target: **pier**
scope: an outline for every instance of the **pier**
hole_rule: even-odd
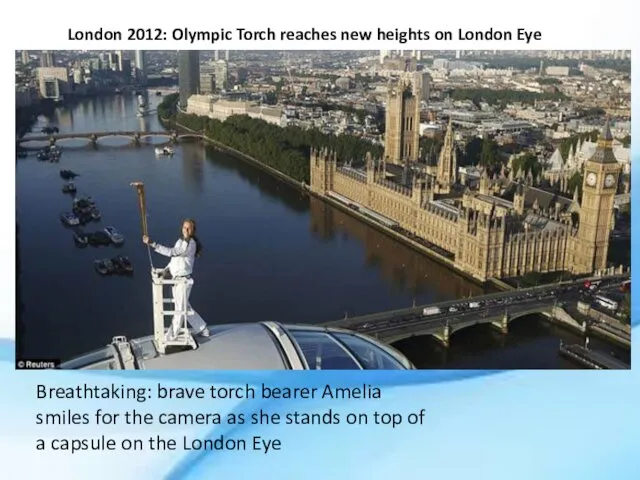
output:
[[[559,353],[583,366],[593,369],[630,369],[630,366],[619,360],[613,357],[597,351],[591,350],[584,346],[576,344],[568,345],[565,344],[561,341],[559,349]]]

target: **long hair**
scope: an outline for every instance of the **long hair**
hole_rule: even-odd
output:
[[[188,218],[183,221],[183,224],[187,222],[191,224],[192,228],[192,232],[191,239],[195,240],[196,246],[196,257],[200,256],[203,248],[202,245],[201,241],[197,238],[196,233],[196,221],[190,218]]]

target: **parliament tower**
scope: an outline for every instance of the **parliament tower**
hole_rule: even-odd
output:
[[[598,141],[597,149],[591,158],[584,165],[583,191],[580,212],[578,236],[574,253],[574,267],[577,272],[591,272],[605,269],[607,265],[607,255],[613,219],[614,199],[617,190],[621,167],[612,150],[613,137],[610,130],[609,120],[607,120],[602,136]]]
[[[397,165],[403,165],[409,162],[414,162],[418,160],[419,151],[420,105],[421,95],[419,82],[416,82],[411,74],[406,74],[396,83],[391,85],[388,91],[386,110],[385,161]]]

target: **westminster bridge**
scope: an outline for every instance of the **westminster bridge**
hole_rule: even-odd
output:
[[[564,306],[577,303],[581,297],[580,288],[587,279],[577,280],[485,295],[462,300],[455,300],[407,308],[398,310],[342,319],[324,324],[324,326],[350,329],[379,339],[389,344],[415,336],[431,335],[447,348],[452,335],[457,331],[480,324],[489,324],[502,333],[507,335],[509,323],[516,319],[533,315],[541,315],[581,333],[586,333],[588,328],[587,322],[576,320]],[[600,280],[603,288],[613,288],[630,277],[624,274],[590,278],[589,280]]]
[[[182,133],[175,131],[163,131],[112,131],[106,132],[68,133],[32,136],[20,138],[16,140],[17,145],[24,149],[40,150],[43,146],[38,146],[24,145],[33,142],[47,142],[51,147],[61,140],[87,140],[86,144],[74,147],[81,148],[87,146],[98,146],[100,141],[107,138],[124,138],[130,141],[123,146],[134,145],[139,145],[156,137],[160,137],[166,139],[164,143],[176,143],[182,140],[189,139],[202,139],[204,135],[194,132],[186,132]],[[73,148],[73,146],[69,147],[65,148]]]

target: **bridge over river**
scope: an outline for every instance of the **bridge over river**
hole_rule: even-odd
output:
[[[123,146],[138,145],[155,137],[162,137],[166,139],[165,143],[176,143],[182,140],[189,139],[202,139],[204,135],[194,132],[186,132],[182,133],[174,131],[109,131],[105,132],[69,133],[31,136],[18,138],[16,142],[22,149],[41,149],[43,146],[38,146],[24,145],[33,142],[46,142],[50,145],[54,145],[61,140],[87,140],[87,142],[79,146],[81,148],[88,146],[97,146],[101,140],[108,138],[125,138],[130,141]],[[73,148],[73,146],[69,147],[65,146],[67,148]]]
[[[572,329],[585,333],[587,328],[586,323],[577,321],[562,307],[567,303],[576,302],[580,297],[579,288],[587,279],[578,280],[546,285],[513,291],[495,293],[464,300],[456,300],[357,317],[347,318],[325,324],[326,326],[346,328],[373,336],[388,343],[393,343],[410,337],[422,335],[432,335],[444,345],[448,347],[450,338],[456,331],[479,324],[490,324],[504,334],[508,333],[508,324],[518,318],[536,314],[543,315]],[[629,278],[629,274],[600,277],[593,277],[588,280],[602,280],[602,286],[618,283]],[[429,312],[436,312],[425,315],[425,308]]]

